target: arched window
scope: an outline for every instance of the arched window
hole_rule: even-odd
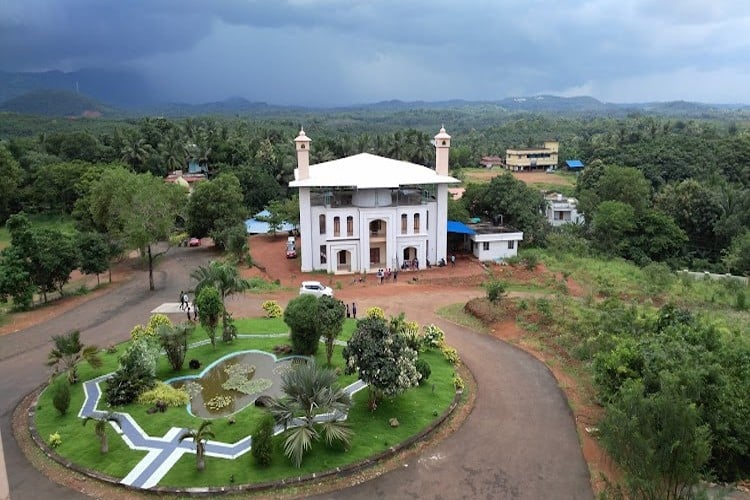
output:
[[[401,217],[401,234],[407,234],[407,218],[408,220],[407,214],[402,214]]]
[[[340,217],[336,216],[335,218],[334,216],[334,237],[339,237],[340,235]]]
[[[320,216],[319,214],[319,230],[320,234],[326,234],[326,218],[325,214],[321,214]]]
[[[416,233],[420,232],[420,214],[416,213],[413,218],[414,232]]]
[[[347,216],[347,236],[352,238],[353,234],[353,216]]]

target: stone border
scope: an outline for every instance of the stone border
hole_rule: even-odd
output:
[[[143,489],[122,484],[120,479],[80,466],[57,454],[40,435],[35,425],[35,412],[40,394],[49,384],[43,383],[21,400],[20,405],[31,396],[31,403],[26,410],[27,416],[27,426],[32,439],[46,456],[64,467],[84,475],[128,491],[160,494],[177,494],[193,496],[208,496],[212,495],[245,492],[258,492],[276,488],[286,488],[292,486],[297,486],[327,478],[344,478],[379,464],[412,445],[426,438],[445,422],[458,406],[463,394],[463,389],[456,390],[453,400],[447,409],[425,429],[380,453],[351,464],[326,471],[274,481],[233,486],[188,488],[158,487]]]

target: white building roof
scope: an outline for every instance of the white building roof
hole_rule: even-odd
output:
[[[309,178],[300,181],[298,169],[294,170],[295,180],[289,183],[290,187],[355,187],[359,189],[388,188],[395,188],[406,185],[445,184],[459,183],[460,181],[450,176],[442,176],[437,174],[435,170],[408,162],[391,159],[367,153],[363,153],[339,159],[309,166]]]

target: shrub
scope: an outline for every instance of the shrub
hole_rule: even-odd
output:
[[[151,376],[141,367],[134,366],[132,367],[119,369],[113,376],[106,380],[104,392],[104,398],[108,405],[113,406],[119,406],[128,404],[136,400],[141,393],[153,387],[155,382],[153,376]]]
[[[163,382],[158,381],[154,388],[144,392],[139,395],[137,400],[138,404],[150,406],[154,405],[158,402],[162,402],[168,406],[175,407],[179,407],[186,406],[189,402],[189,397],[186,390],[175,388]]]
[[[459,375],[455,374],[454,375],[453,380],[453,384],[456,390],[462,390],[465,386],[465,384],[463,380]]]
[[[748,309],[747,297],[745,291],[738,291],[736,295],[735,305],[735,309],[740,310],[738,311],[743,311]]]
[[[487,298],[490,302],[497,303],[500,301],[505,293],[506,287],[505,283],[499,280],[492,280],[484,283],[484,287],[486,291]]]
[[[541,314],[543,322],[547,323],[551,321],[553,317],[553,313],[551,304],[549,300],[544,298],[538,298],[536,301],[536,310]]]
[[[423,345],[428,348],[440,348],[444,345],[445,341],[445,334],[440,328],[433,324],[423,326]]]
[[[289,302],[283,316],[284,321],[289,327],[291,331],[291,341],[294,353],[300,355],[312,355],[316,353],[318,349],[320,336],[317,322],[318,300],[314,295],[300,295]]]
[[[537,255],[533,253],[530,253],[525,255],[523,259],[526,270],[534,271],[539,263],[539,259]]]
[[[61,415],[65,415],[69,407],[71,397],[69,385],[64,380],[60,380],[53,386],[53,405],[58,410]]]
[[[431,368],[428,362],[422,359],[418,359],[415,363],[415,367],[417,371],[420,375],[420,379],[419,383],[421,384],[425,382],[430,377],[431,373]]]
[[[271,464],[273,453],[273,443],[274,421],[273,416],[266,414],[258,423],[252,435],[252,444],[251,453],[257,464],[261,466],[267,466]]]
[[[385,319],[385,314],[382,308],[375,306],[376,307],[371,307],[366,310],[366,317],[369,318],[374,318]]]
[[[445,359],[452,365],[456,365],[460,364],[460,358],[457,351],[453,348],[446,345],[444,345],[441,350]]]
[[[61,437],[58,431],[54,433],[49,435],[48,439],[48,443],[50,447],[55,448],[59,447],[62,443]]]
[[[273,300],[268,300],[262,303],[262,308],[265,313],[267,318],[277,318],[282,316],[283,312],[277,301]]]
[[[521,263],[522,262],[522,258],[521,257],[517,255],[512,255],[514,256],[507,257],[503,259],[504,260],[502,261],[511,266],[515,266]]]

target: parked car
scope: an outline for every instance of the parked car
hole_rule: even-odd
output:
[[[305,281],[301,283],[299,294],[301,295],[306,294],[310,294],[319,297],[323,295],[332,296],[333,292],[331,288],[324,285],[317,281]]]
[[[287,241],[286,250],[286,255],[287,259],[296,258],[297,255],[295,243],[295,239],[293,236],[289,236]]]
[[[201,242],[199,238],[196,238],[194,237],[189,239],[188,246],[191,247],[196,247],[201,246]]]

